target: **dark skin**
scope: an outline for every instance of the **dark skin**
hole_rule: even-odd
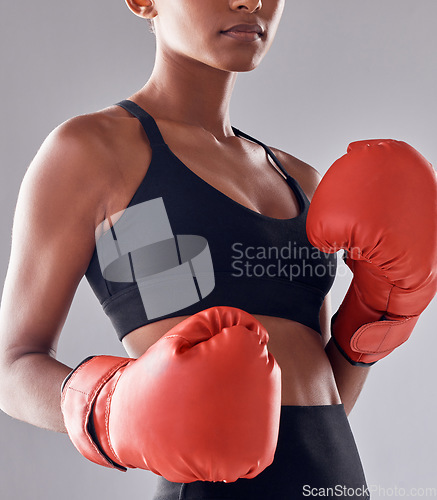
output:
[[[151,156],[149,142],[138,121],[121,108],[113,106],[99,112],[70,119],[49,135],[27,171],[20,190],[14,220],[11,254],[0,310],[0,407],[11,416],[48,429],[65,432],[60,406],[60,385],[71,369],[55,359],[57,344],[76,289],[84,274],[95,246],[95,228],[109,216],[125,208],[147,171]],[[275,218],[290,218],[298,215],[298,205],[293,193],[260,147],[233,134],[229,114],[229,104],[237,72],[254,69],[263,58],[273,40],[285,0],[184,0],[126,0],[133,13],[147,19],[153,19],[157,38],[157,53],[154,71],[145,86],[130,97],[153,116],[171,150],[194,172],[230,198],[256,212]],[[269,331],[269,349],[282,369],[282,405],[318,405],[343,403],[348,414],[352,409],[368,374],[368,368],[354,367],[343,358],[330,340],[329,321],[331,314],[328,294],[320,314],[323,336],[303,325],[287,319],[255,315]],[[129,357],[138,357],[185,316],[155,322],[133,331],[122,340]],[[297,179],[310,199],[321,177],[316,170],[295,157],[274,149],[289,174]],[[259,24],[264,30],[261,37],[243,41],[224,35],[222,31],[241,23]]]

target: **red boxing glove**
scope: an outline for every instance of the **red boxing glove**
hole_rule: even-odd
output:
[[[87,359],[69,375],[63,385],[61,405],[67,430],[74,445],[89,460],[108,467],[147,469],[174,482],[192,482],[197,480],[233,482],[242,477],[253,478],[273,462],[278,435],[281,400],[281,374],[279,366],[267,349],[268,333],[253,316],[239,309],[228,307],[215,307],[203,311],[179,323],[153,345],[138,359],[98,356]]]
[[[355,275],[344,300],[332,321],[332,336],[338,348],[353,365],[370,365],[384,357],[408,339],[420,315],[437,292],[437,189],[436,174],[430,163],[416,150],[404,142],[392,140],[370,140],[350,143],[346,154],[334,163],[320,182],[310,205],[307,221],[307,232],[310,243],[325,252],[332,253],[342,249],[346,250],[346,262]]]

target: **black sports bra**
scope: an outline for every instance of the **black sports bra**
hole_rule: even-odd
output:
[[[277,219],[260,214],[236,202],[209,184],[193,172],[174,155],[165,142],[154,119],[144,110],[131,101],[123,101],[117,104],[127,110],[140,121],[148,137],[152,151],[152,158],[146,175],[120,218],[109,224],[111,228],[104,231],[101,224],[96,232],[96,246],[85,275],[90,285],[113,325],[120,339],[137,328],[166,318],[189,315],[213,306],[231,306],[240,308],[250,313],[285,318],[299,322],[320,333],[319,314],[323,300],[333,284],[336,271],[336,254],[323,254],[309,243],[305,227],[309,201],[298,182],[288,174],[275,155],[266,145],[234,128],[234,133],[262,146],[280,171],[298,200],[300,212],[295,218]]]

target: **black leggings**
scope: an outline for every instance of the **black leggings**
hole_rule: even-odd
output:
[[[342,404],[322,406],[282,406],[279,436],[274,462],[256,477],[252,479],[240,479],[232,483],[198,481],[191,483],[172,483],[160,477],[153,500],[287,500],[320,497],[325,498],[341,498],[365,500],[369,498],[366,482],[362,466],[355,442]]]

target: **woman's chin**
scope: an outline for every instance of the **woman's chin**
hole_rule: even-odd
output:
[[[223,69],[227,71],[241,73],[245,72],[249,72],[257,68],[261,62],[261,58],[256,58],[258,59],[244,60],[242,59],[238,61],[236,60],[230,61],[224,65]]]

